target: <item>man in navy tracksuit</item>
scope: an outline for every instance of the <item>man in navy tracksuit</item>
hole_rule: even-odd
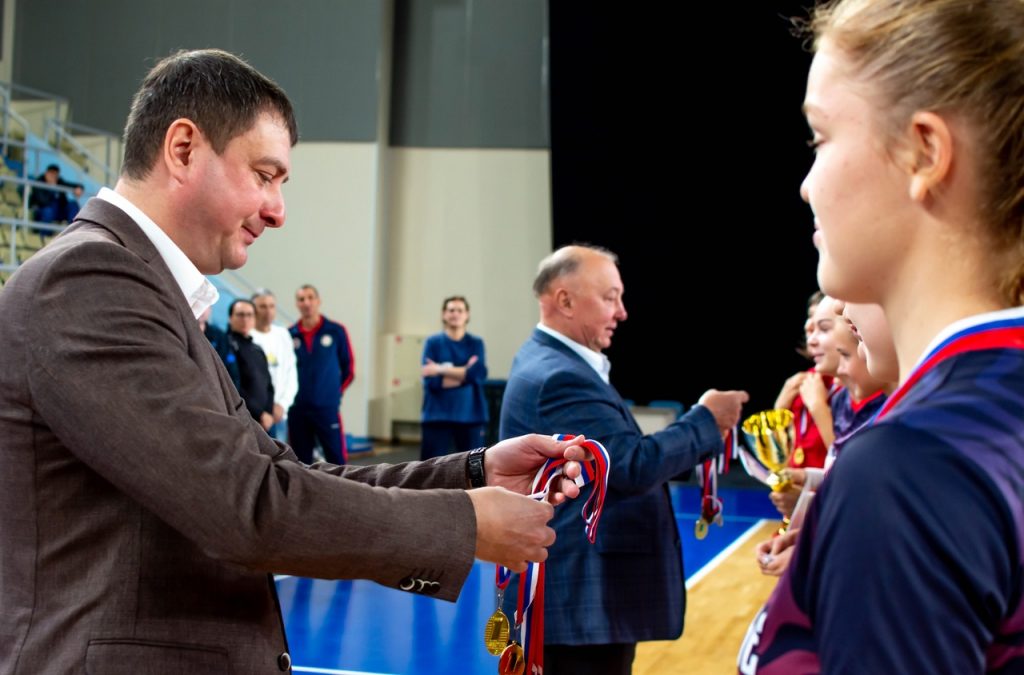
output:
[[[348,460],[342,421],[339,409],[343,392],[351,383],[354,377],[354,359],[347,331],[342,324],[328,320],[320,314],[320,299],[317,289],[310,285],[304,285],[296,293],[296,303],[301,319],[289,329],[293,339],[297,359],[298,381],[298,392],[288,414],[288,430],[290,444],[300,460],[306,463],[313,462],[313,449],[318,439],[323,449],[326,462],[342,465]]]

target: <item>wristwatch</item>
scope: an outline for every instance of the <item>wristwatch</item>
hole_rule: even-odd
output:
[[[466,470],[467,478],[471,488],[477,488],[486,486],[486,481],[484,469],[484,455],[487,449],[486,447],[481,447],[468,452]]]

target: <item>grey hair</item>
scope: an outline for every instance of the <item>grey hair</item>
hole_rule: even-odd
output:
[[[618,265],[618,258],[616,254],[605,248],[587,244],[574,244],[560,248],[542,260],[538,268],[538,272],[533,284],[533,291],[535,296],[539,297],[548,291],[552,282],[562,277],[575,273],[583,259],[582,252],[587,250],[601,255]]]

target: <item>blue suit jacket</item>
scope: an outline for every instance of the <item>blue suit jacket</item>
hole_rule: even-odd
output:
[[[558,534],[546,564],[545,641],[549,644],[606,644],[677,638],[682,632],[685,607],[685,591],[680,542],[666,481],[693,468],[702,460],[721,451],[723,446],[713,415],[700,405],[664,430],[644,437],[621,397],[579,355],[549,335],[537,329],[516,355],[502,403],[500,433],[502,439],[527,433],[581,433],[604,444],[611,457],[610,483],[595,545],[588,543],[579,511],[588,494],[557,509],[552,523]],[[505,611],[515,610],[515,581],[505,596]]]

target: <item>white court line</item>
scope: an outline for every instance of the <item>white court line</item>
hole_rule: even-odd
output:
[[[292,575],[275,575],[274,577],[274,581],[280,581],[286,579],[292,578]]]
[[[366,671],[343,670],[298,666],[293,666],[292,669],[295,672],[301,672],[331,675],[390,675],[383,673],[373,673]]]
[[[686,581],[686,589],[689,590],[722,562],[726,558],[756,533],[764,523],[769,522],[767,519],[762,519],[753,525],[695,573]]]

